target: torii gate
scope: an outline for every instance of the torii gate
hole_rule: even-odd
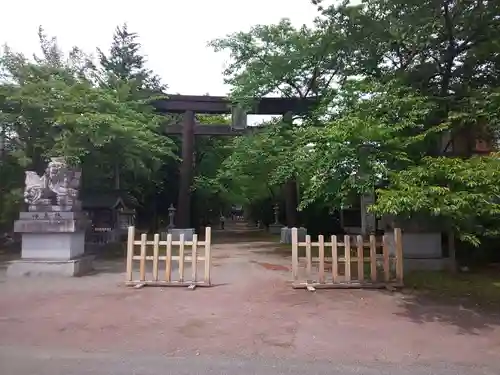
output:
[[[246,114],[275,115],[293,114],[300,115],[307,113],[316,102],[315,98],[263,98],[254,100],[254,107],[245,112],[241,110],[239,106],[225,97],[215,96],[168,95],[166,99],[157,100],[152,103],[159,113],[168,114],[183,114],[183,120],[181,124],[166,126],[165,134],[182,134],[182,162],[180,170],[180,180],[177,207],[176,224],[179,229],[188,229],[191,224],[190,216],[191,202],[191,189],[194,165],[194,141],[196,135],[229,136],[236,136],[244,134],[248,130],[246,118]],[[232,114],[232,125],[221,124],[201,125],[195,122],[195,113],[204,114]],[[291,216],[289,226],[296,225],[296,194],[295,199],[287,205],[287,217]],[[288,212],[293,204],[295,213]]]

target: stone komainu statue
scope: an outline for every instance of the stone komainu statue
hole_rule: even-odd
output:
[[[47,205],[70,206],[74,204],[78,196],[78,191],[80,186],[81,172],[73,169],[68,166],[64,158],[51,158],[45,173],[40,177],[36,172],[30,171],[25,171],[25,180],[24,201],[30,205]]]

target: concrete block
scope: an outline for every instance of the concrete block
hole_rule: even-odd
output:
[[[280,243],[286,244],[290,244],[292,243],[291,228],[285,227],[281,229],[281,236]],[[300,242],[304,242],[307,234],[307,229],[303,227],[297,228],[298,230],[298,241]]]
[[[441,234],[437,232],[409,233],[407,232],[402,234],[403,250],[403,255],[404,261],[403,266],[405,272],[413,270],[424,270],[433,271],[444,270],[449,267],[449,259],[443,257]],[[392,231],[387,231],[385,234],[390,254],[395,256],[395,246],[394,235]]]
[[[434,233],[413,233],[403,232],[402,238],[403,244],[403,253],[405,258],[419,259],[442,258],[443,254],[442,249],[441,233],[438,232]],[[390,254],[395,254],[394,232],[390,231],[385,232]]]
[[[75,259],[83,256],[85,248],[85,232],[77,232],[75,233],[22,233],[22,250],[21,255],[23,259],[65,260]]]
[[[187,241],[192,241],[195,230],[194,228],[187,228],[183,229],[175,228],[171,228],[166,231],[168,232],[163,232],[159,235],[162,241],[166,241],[167,237],[167,234],[172,234],[172,241],[179,241],[180,239],[180,234],[184,234],[184,240]]]
[[[23,259],[10,262],[7,269],[7,277],[31,277],[48,276],[71,277],[81,276],[87,274],[93,270],[93,256],[86,256],[77,259],[67,260],[53,260],[31,259]]]
[[[88,227],[90,223],[90,220],[58,219],[51,219],[31,220],[33,219],[26,220],[22,219],[14,221],[14,232],[19,233],[61,233],[85,231]]]
[[[19,217],[20,220],[31,220],[29,221],[43,220],[89,220],[87,215],[85,212],[79,211],[76,212],[72,211],[68,212],[64,211],[56,211],[52,212],[42,211],[37,212],[20,212]]]
[[[281,224],[270,224],[269,227],[269,233],[272,234],[277,235],[281,235],[281,231],[284,226]]]
[[[449,258],[441,258],[415,259],[411,259],[405,258],[403,264],[404,272],[417,271],[441,271],[450,269],[451,263]]]

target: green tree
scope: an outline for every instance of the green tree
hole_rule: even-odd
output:
[[[302,177],[302,207],[318,201],[332,208],[339,208],[359,193],[380,185],[378,204],[372,208],[380,214],[415,215],[422,213],[437,216],[447,226],[462,232],[469,241],[475,242],[478,234],[490,232],[465,223],[486,223],[495,213],[495,205],[488,212],[486,203],[473,220],[468,207],[474,207],[474,188],[483,197],[490,193],[494,195],[499,181],[491,170],[495,159],[467,160],[474,153],[475,139],[480,138],[493,144],[498,136],[498,108],[500,45],[495,37],[500,29],[500,3],[493,1],[436,1],[365,0],[356,6],[347,2],[322,8],[313,28],[302,28],[298,33],[286,22],[269,26],[257,26],[248,33],[239,33],[212,44],[219,49],[228,48],[234,60],[226,72],[229,83],[234,84],[233,95],[238,98],[280,93],[281,96],[321,95],[320,105],[313,114],[289,129],[287,137],[274,137],[276,150],[286,149],[290,144],[296,155],[287,154],[287,173],[272,172],[274,176],[296,175]],[[425,190],[436,185],[438,175],[448,199],[431,199],[417,202],[418,197],[400,193],[411,186],[403,186],[403,182],[414,184],[413,188]],[[448,162],[454,165],[454,171],[464,171],[473,166],[479,173],[471,173],[468,183],[457,184],[444,169],[449,167]],[[314,72],[313,65],[323,67],[317,70],[321,77],[323,71],[334,71],[332,80],[318,80],[319,90],[308,91]],[[319,59],[315,47],[322,44],[328,46],[325,60]],[[275,159],[272,152],[264,151],[262,157],[269,162],[258,165],[267,166]],[[240,157],[240,165],[252,165],[253,159]],[[456,157],[448,160],[440,157],[443,153]],[[456,205],[457,195],[466,201]],[[449,208],[454,203],[457,210]]]
[[[347,57],[339,46],[342,41],[329,34],[325,37],[325,29],[332,29],[330,23],[318,20],[314,29],[304,26],[298,29],[293,26],[290,20],[284,19],[277,25],[257,25],[247,32],[241,32],[230,35],[223,39],[215,40],[209,44],[217,51],[228,50],[233,58],[225,72],[226,82],[232,86],[231,95],[233,99],[248,106],[252,104],[252,99],[272,95],[287,98],[299,98],[299,105],[305,104],[305,100],[312,98],[326,103],[335,93],[335,88],[341,80]],[[252,158],[242,158],[235,154],[231,162],[233,166],[231,173],[252,168],[257,174],[266,175],[271,164],[277,169],[272,173],[279,176],[283,179],[278,183],[284,185],[286,200],[287,224],[298,225],[296,209],[297,203],[297,171],[292,160],[286,157],[285,149],[287,144],[293,144],[294,125],[292,117],[279,122],[273,122],[276,127],[271,134],[256,135],[254,141],[271,137],[273,143],[282,150],[280,163],[264,163],[254,164]],[[258,159],[275,160],[275,155],[261,153]],[[240,186],[250,180],[235,176],[240,182]],[[314,110],[301,118],[319,115]],[[239,147],[245,147],[246,141],[241,141]],[[234,167],[237,162],[242,163],[240,168]],[[251,191],[247,188],[247,193]]]
[[[446,124],[426,130],[425,121],[434,109],[433,103],[395,82],[383,84],[353,81],[344,86],[336,102],[336,107],[341,114],[325,122],[325,127],[306,126],[301,130],[299,142],[309,150],[306,154],[298,147],[294,147],[299,153],[293,160],[302,160],[300,174],[304,177],[303,207],[313,202],[321,202],[331,207],[339,208],[349,206],[353,198],[368,192],[388,179],[391,172],[401,170],[418,163],[425,154],[431,140],[446,128]]]
[[[337,25],[351,51],[350,72],[358,76],[374,78],[382,83],[396,79],[400,82],[411,87],[421,95],[429,98],[438,104],[433,114],[427,120],[429,127],[448,121],[449,113],[463,109],[463,99],[475,95],[477,91],[488,90],[500,86],[500,45],[496,37],[500,29],[500,4],[496,1],[427,0],[423,1],[383,0],[363,0],[359,5],[351,5],[347,2],[327,7],[322,11],[322,17]],[[462,129],[473,128],[470,123],[462,121],[451,128],[451,141],[458,135],[463,135]],[[470,145],[461,151],[461,154],[471,154]],[[338,38],[337,31],[332,37]]]
[[[409,98],[414,97],[433,110],[418,113],[411,119],[413,131],[392,134],[392,141],[386,139],[383,144],[406,143],[416,134],[421,136],[447,129],[440,137],[426,137],[433,143],[419,141],[416,154],[407,146],[403,149],[391,151],[391,155],[403,155],[406,163],[382,163],[388,185],[378,190],[378,204],[372,208],[380,214],[418,215],[423,213],[441,218],[443,228],[452,226],[464,239],[477,244],[477,235],[491,232],[486,227],[480,228],[479,223],[486,224],[496,212],[495,203],[487,204],[495,195],[498,176],[491,172],[496,158],[466,159],[473,154],[477,137],[493,143],[497,136],[499,125],[497,112],[500,65],[500,46],[494,37],[500,29],[500,3],[492,1],[401,1],[366,0],[355,6],[345,3],[328,7],[322,10],[322,16],[339,25],[351,50],[351,73],[365,79],[374,80],[384,85],[395,80],[402,86],[411,90]],[[386,112],[377,107],[372,109],[375,122],[367,121],[360,130],[360,134],[373,132],[368,138],[377,142],[377,128],[384,124],[398,128],[403,119],[399,116],[387,121]],[[406,106],[399,95],[387,95],[384,99],[389,106],[398,111]],[[469,208],[477,204],[478,196],[484,198],[491,193],[491,197],[473,213]],[[342,112],[338,117],[342,123],[352,115],[352,111]],[[438,156],[444,153],[460,158],[448,159],[439,157],[421,158],[426,155]],[[465,179],[465,171],[473,167],[477,173],[471,171]],[[372,170],[371,178],[378,177],[377,170]],[[438,190],[443,199],[433,199]],[[358,106],[355,113],[357,118],[362,112]],[[443,142],[444,134],[449,134],[447,142]],[[461,184],[456,182],[458,178],[464,179]],[[329,180],[335,185],[335,177]],[[427,193],[429,198],[421,200]]]
[[[123,94],[128,93],[134,100],[143,99],[160,94],[168,87],[161,82],[160,77],[146,67],[147,59],[141,52],[141,45],[138,41],[138,33],[130,32],[126,24],[116,27],[108,55],[98,48],[99,65],[94,70],[100,87],[107,87]],[[166,176],[162,173],[158,173],[154,176],[152,184],[151,175],[142,183],[137,184],[137,173],[127,173],[127,168],[123,165],[123,161],[118,152],[114,158],[113,163],[114,185],[115,189],[124,189],[133,190],[136,195],[141,195],[145,199],[152,200],[151,195],[156,195],[165,182]],[[156,129],[158,136],[161,136],[161,123],[158,123]],[[164,164],[169,162],[165,159]]]
[[[138,41],[138,34],[129,31],[126,23],[117,27],[113,36],[113,40],[107,56],[103,51],[98,49],[99,62],[104,76],[104,81],[109,85],[114,86],[123,83],[130,85],[134,85],[137,89],[161,92],[165,90],[167,86],[161,83],[161,78],[152,71],[146,67],[146,58],[141,52],[141,45]]]
[[[348,57],[341,47],[343,40],[336,37],[335,30],[329,22],[318,19],[314,28],[304,26],[298,29],[294,27],[289,19],[284,19],[275,25],[258,25],[253,27],[247,32],[240,32],[229,35],[225,38],[211,41],[210,45],[217,51],[229,50],[232,60],[224,72],[225,82],[231,85],[231,96],[237,101],[244,102],[254,98],[259,98],[270,95],[285,97],[306,98],[331,98],[332,91],[343,78],[343,73]]]
[[[447,226],[459,234],[460,239],[468,242],[476,246],[480,244],[481,237],[499,236],[500,194],[500,163],[499,154],[488,156],[477,156],[465,159],[444,157],[424,158],[419,165],[411,167],[394,174],[390,180],[388,188],[378,190],[379,198],[373,209],[379,212],[397,215],[402,220],[413,217],[417,214],[435,217],[444,222],[443,229]]]
[[[226,211],[235,200],[235,196],[227,193],[226,189],[221,188],[214,182],[223,162],[231,152],[231,146],[233,141],[231,137],[227,137],[204,135],[197,135],[195,144],[194,177],[193,188],[195,217],[207,221],[211,219],[218,218],[221,210]],[[222,115],[196,115],[197,121],[200,125],[210,126],[214,124],[230,126],[230,117]]]
[[[106,87],[97,87],[85,77],[92,73],[85,61],[76,61],[79,55],[76,48],[67,59],[60,51],[55,40],[48,38],[40,31],[42,55],[31,60],[6,48],[0,60],[0,71],[4,80],[0,87],[0,110],[4,133],[8,135],[9,157],[14,158],[19,169],[26,168],[42,171],[49,156],[63,155],[82,165],[85,185],[109,185],[110,167],[119,155],[122,167],[125,171],[138,177],[147,177],[157,170],[167,157],[172,157],[172,143],[167,137],[158,137],[158,130],[164,121],[145,101],[130,94],[134,88],[123,84],[117,89]],[[16,187],[22,188],[22,172],[17,174]]]

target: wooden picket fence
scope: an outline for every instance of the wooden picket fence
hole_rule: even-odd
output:
[[[166,241],[160,241],[160,234],[154,234],[153,241],[148,240],[146,233],[141,234],[139,241],[135,240],[135,227],[128,228],[126,279],[126,285],[139,287],[148,286],[186,286],[192,289],[198,286],[211,286],[211,227],[206,227],[204,241],[198,241],[197,233],[193,235],[192,241],[184,241],[184,234],[180,235],[179,241],[173,241],[171,233],[167,235]],[[203,262],[204,276],[201,281],[198,276],[198,262]],[[134,269],[134,260],[139,262],[138,277],[133,277],[138,273]],[[160,279],[160,266],[164,261],[164,277]],[[185,279],[187,267],[191,268],[191,279]],[[147,261],[152,261],[152,272],[147,272]],[[135,247],[140,247],[140,252],[137,256]],[[203,254],[200,254],[200,247],[204,248]],[[178,270],[174,270],[176,264]]]
[[[299,242],[297,228],[292,228],[292,272],[294,288],[305,288],[312,291],[316,288],[373,288],[394,287],[403,286],[403,251],[401,230],[397,227],[394,231],[393,241],[386,235],[377,239],[375,235],[370,235],[369,241],[365,242],[362,236],[356,236],[354,242],[352,236],[344,235],[343,242],[339,242],[337,236],[331,236],[330,241],[326,243],[323,235],[318,236],[318,242],[312,242],[311,237],[307,235],[304,242]],[[394,251],[390,254],[390,241]],[[305,254],[301,254],[301,248],[305,248]],[[316,253],[317,248],[317,254],[313,254],[313,249]]]

